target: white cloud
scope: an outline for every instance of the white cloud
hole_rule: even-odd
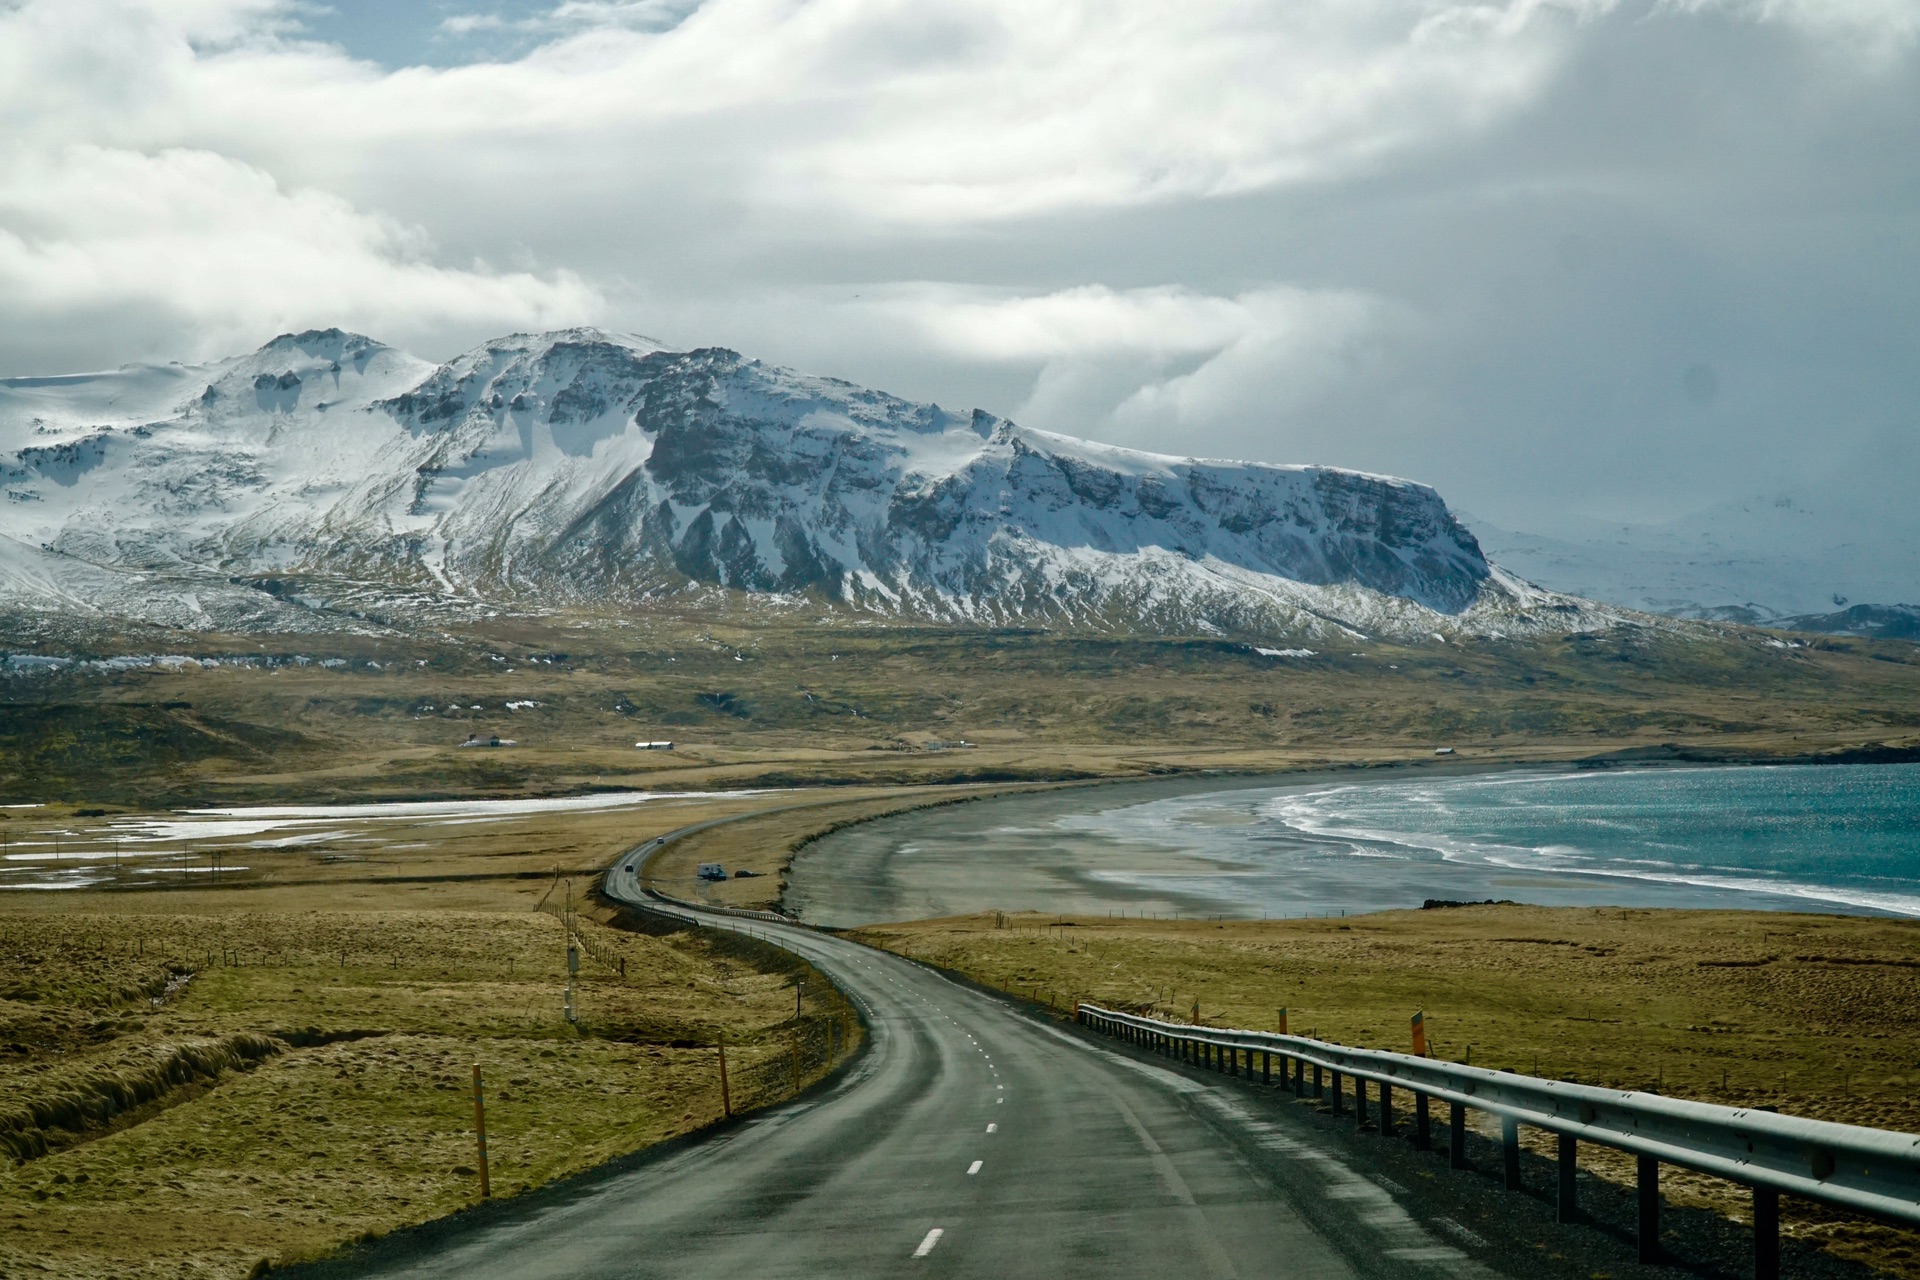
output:
[[[647,176],[689,161],[671,133],[724,115],[731,126],[695,164],[724,163],[745,199],[939,223],[1228,193],[1347,174],[1421,142],[1475,129],[1531,101],[1567,51],[1574,19],[1601,0],[1507,0],[1502,4],[1391,0],[1301,0],[1178,6],[1033,5],[1017,0],[714,0],[687,16],[674,3],[570,3],[525,20],[564,34],[516,62],[383,73],[310,44],[285,41],[286,13],[272,3],[204,0],[186,14],[135,0],[34,0],[0,25],[0,35],[19,52],[13,100],[33,105],[35,134],[83,128],[89,141],[138,147],[203,146],[233,152],[267,167],[351,172],[361,151],[541,139],[571,153],[601,145],[632,159]],[[44,66],[92,67],[84,82],[118,84],[119,111],[103,113],[47,81]],[[250,16],[261,38],[196,53],[193,41],[244,30]],[[465,30],[493,19],[466,13],[446,20]]]
[[[1098,284],[1033,295],[1010,295],[1001,291],[942,284],[923,284],[893,288],[868,305],[891,321],[911,326],[937,348],[968,358],[1026,363],[1076,359],[1159,357],[1220,350],[1245,336],[1262,314],[1289,304],[1310,307],[1313,296],[1303,291],[1281,290],[1230,298],[1202,294],[1177,286],[1115,290]]]
[[[936,282],[884,289],[867,298],[834,306],[812,323],[885,341],[922,345],[967,362],[1004,364],[1032,370],[1033,390],[1012,414],[1026,425],[1173,452],[1218,451],[1230,444],[1263,457],[1283,453],[1286,433],[1325,398],[1374,373],[1380,346],[1419,328],[1419,322],[1405,306],[1358,291],[1270,286],[1230,296],[1204,294],[1178,285],[1129,289],[1089,286],[1027,295]]]
[[[568,323],[603,309],[596,291],[564,272],[547,276],[435,265],[423,230],[357,211],[344,200],[318,191],[283,191],[269,173],[206,151],[172,150],[153,155],[75,144],[51,154],[17,151],[0,164],[0,291],[14,324],[38,315],[43,322],[134,309],[165,317],[191,334],[192,355],[225,354],[279,330],[332,322],[405,342],[475,322],[503,327]]]
[[[1822,38],[1840,41],[1854,50],[1864,50],[1883,64],[1920,40],[1920,5],[1910,0],[1663,0],[1663,6],[1680,13],[1718,12],[1748,21],[1785,24]]]

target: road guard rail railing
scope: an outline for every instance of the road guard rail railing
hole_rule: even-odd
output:
[[[1777,1280],[1779,1273],[1779,1198],[1783,1193],[1843,1208],[1902,1225],[1920,1226],[1920,1136],[1532,1077],[1399,1053],[1354,1048],[1296,1036],[1167,1022],[1083,1003],[1075,1011],[1080,1024],[1149,1051],[1251,1078],[1260,1054],[1260,1079],[1271,1084],[1277,1059],[1283,1088],[1330,1101],[1334,1114],[1345,1112],[1345,1080],[1351,1079],[1358,1123],[1369,1123],[1369,1085],[1374,1093],[1380,1134],[1394,1132],[1394,1090],[1413,1095],[1413,1141],[1423,1149],[1431,1146],[1429,1102],[1449,1103],[1448,1146],[1451,1166],[1466,1168],[1466,1113],[1475,1108],[1502,1120],[1503,1173],[1509,1190],[1520,1187],[1518,1126],[1528,1125],[1556,1134],[1558,1219],[1574,1221],[1577,1144],[1585,1140],[1637,1156],[1638,1251],[1642,1262],[1660,1259],[1658,1169],[1665,1162],[1750,1186],[1754,1195],[1755,1269],[1758,1280]]]

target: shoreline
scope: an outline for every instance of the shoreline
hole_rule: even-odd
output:
[[[789,857],[779,909],[810,924],[843,928],[1000,910],[1159,918],[1259,919],[1361,914],[1418,907],[1425,901],[1516,901],[1532,905],[1786,912],[1910,919],[1920,915],[1912,888],[1903,879],[1854,885],[1810,877],[1804,869],[1716,862],[1713,848],[1653,871],[1627,847],[1596,851],[1554,840],[1574,824],[1546,803],[1539,812],[1542,844],[1505,846],[1494,833],[1460,837],[1441,829],[1314,826],[1234,802],[1240,793],[1260,790],[1276,803],[1295,792],[1516,774],[1547,780],[1589,773],[1580,762],[1462,762],[1417,772],[1342,769],[1108,781],[1094,796],[1056,790],[976,797],[990,809],[937,814],[916,807],[843,823],[797,844]],[[1676,775],[1722,771],[1734,765],[1704,762],[1646,762],[1629,767]],[[1208,829],[1258,828],[1244,840]],[[1166,807],[1191,799],[1196,808],[1171,816]],[[1651,829],[1642,838],[1652,853],[1661,834]],[[1812,767],[1769,761],[1770,770]],[[1728,797],[1729,813],[1738,811],[1738,793]]]

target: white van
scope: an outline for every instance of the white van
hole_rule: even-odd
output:
[[[699,879],[707,881],[722,881],[728,879],[727,874],[722,864],[709,862],[697,864],[697,875]]]

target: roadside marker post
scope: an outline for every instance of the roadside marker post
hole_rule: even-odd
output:
[[[719,1078],[723,1108],[723,1118],[731,1116],[730,1095],[726,1060],[724,1034],[720,1034],[717,1042]]]
[[[1427,1037],[1423,1012],[1417,1011],[1411,1016],[1411,1031],[1413,1050],[1414,1055],[1420,1057],[1428,1057]]]
[[[486,1133],[482,1067],[477,1063],[472,1066],[472,1076],[478,1175],[480,1186],[480,1196],[482,1200],[490,1199],[490,1175]]]

